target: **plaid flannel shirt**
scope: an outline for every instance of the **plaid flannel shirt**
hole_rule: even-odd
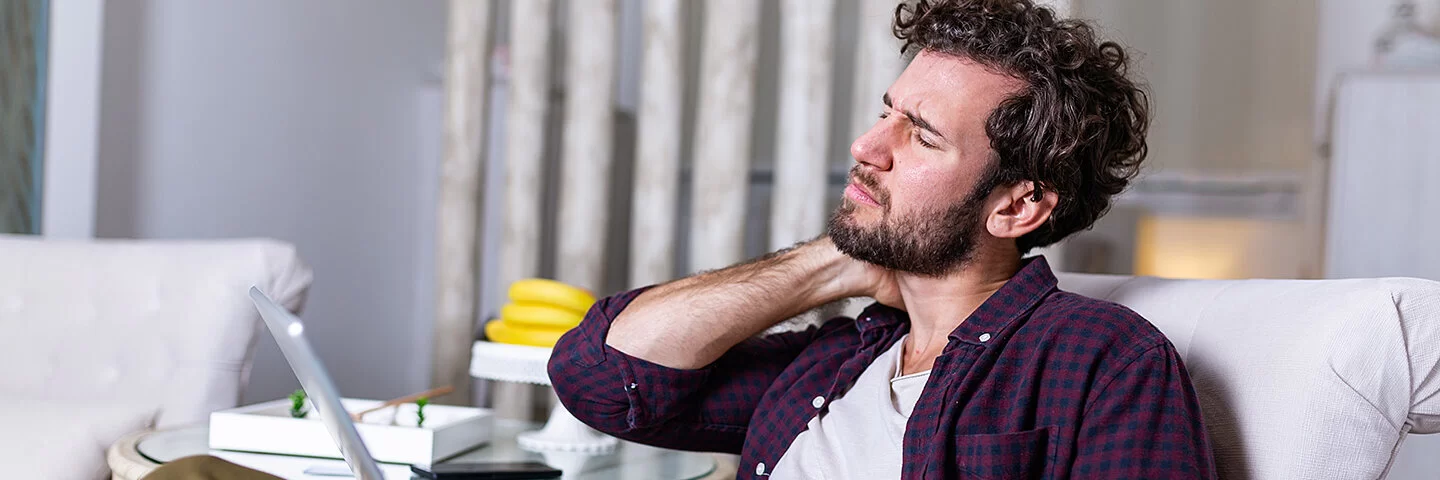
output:
[[[949,343],[941,354],[907,424],[902,446],[903,478],[1091,478],[1132,479],[1215,478],[1215,469],[1199,405],[1187,372],[1172,344],[1148,321],[1123,306],[1061,291],[1044,258],[1030,259],[1018,273],[949,335]],[[825,414],[829,401],[845,394],[866,367],[910,329],[905,312],[874,303],[855,319],[838,318],[804,331],[757,337],[738,344],[711,365],[693,371],[668,368],[623,353],[604,344],[611,322],[643,289],[611,296],[595,304],[582,324],[565,335],[556,346],[548,368],[555,389],[565,407],[587,425],[623,439],[670,449],[740,453],[739,479],[766,477],[812,416]]]

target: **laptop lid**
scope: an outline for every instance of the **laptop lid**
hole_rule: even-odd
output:
[[[294,315],[274,302],[253,286],[249,293],[265,323],[314,407],[321,412],[321,420],[333,438],[345,461],[357,478],[361,480],[384,480],[378,465],[369,453],[348,413],[342,406],[338,390],[304,335],[304,324]]]

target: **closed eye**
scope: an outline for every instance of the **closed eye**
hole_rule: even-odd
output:
[[[917,131],[914,135],[917,142],[923,146],[927,148],[934,149],[938,149],[938,146],[932,143],[925,140],[923,136]]]
[[[921,145],[927,148],[934,149],[939,149],[938,145],[935,144],[924,139],[923,135],[921,135],[920,130],[916,129],[913,134],[916,141]],[[890,114],[887,112],[883,112],[878,115],[881,120],[888,118]]]

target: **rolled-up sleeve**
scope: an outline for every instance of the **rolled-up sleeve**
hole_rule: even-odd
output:
[[[739,453],[750,417],[774,378],[789,364],[814,334],[811,330],[749,340],[732,349],[711,365],[695,370],[674,369],[628,355],[607,345],[606,338],[613,319],[645,289],[640,289],[605,298],[594,305],[579,326],[564,335],[555,346],[548,367],[549,376],[560,401],[576,418],[602,432],[627,440],[672,449]]]

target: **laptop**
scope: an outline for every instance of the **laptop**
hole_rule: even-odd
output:
[[[358,480],[385,480],[380,467],[370,454],[363,442],[350,416],[342,406],[337,388],[304,335],[304,324],[286,309],[278,305],[253,286],[248,292],[264,321],[313,406],[319,411],[340,413],[322,415],[321,419],[337,445],[345,462]]]

